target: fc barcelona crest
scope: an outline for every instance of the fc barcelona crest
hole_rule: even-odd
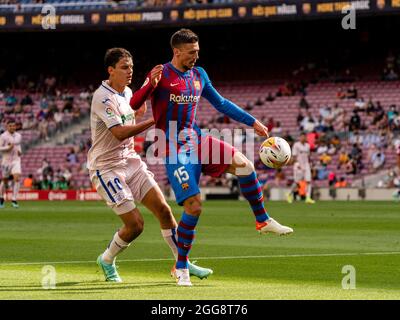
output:
[[[187,190],[189,187],[188,183],[184,183],[181,185],[183,190]]]

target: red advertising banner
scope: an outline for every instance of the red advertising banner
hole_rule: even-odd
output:
[[[42,200],[53,201],[76,200],[84,201],[93,200],[102,200],[100,196],[98,195],[96,191],[88,190],[68,190],[64,191],[60,190],[55,191],[53,190],[35,190],[33,191],[20,191],[17,197],[17,201],[31,200],[29,201]],[[12,196],[12,192],[6,192],[6,199],[10,200]]]

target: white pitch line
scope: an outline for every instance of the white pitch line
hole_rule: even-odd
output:
[[[347,256],[357,256],[380,255],[399,255],[400,251],[396,252],[376,252],[354,253],[342,253],[320,254],[300,254],[278,255],[270,255],[238,256],[198,257],[192,257],[191,259],[192,261],[199,260],[212,260],[245,259],[252,259],[275,258],[287,258],[310,257],[324,257]],[[95,263],[95,261],[90,260],[88,261],[70,261],[46,262],[8,263],[0,263],[0,266],[12,266],[35,265],[41,265],[64,264],[82,264]],[[168,258],[149,258],[145,259],[121,259],[117,262],[141,262],[164,261],[169,261],[174,259]]]

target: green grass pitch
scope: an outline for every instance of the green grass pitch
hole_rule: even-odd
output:
[[[103,282],[103,276],[95,263],[97,256],[104,250],[113,234],[120,224],[114,213],[101,202],[20,202],[20,209],[12,209],[9,205],[0,211],[0,299],[235,299],[400,299],[400,204],[386,202],[320,202],[312,206],[299,203],[291,205],[281,202],[273,202],[266,204],[270,214],[279,221],[294,228],[295,233],[287,238],[273,235],[261,236],[255,230],[253,216],[246,202],[234,201],[206,201],[197,230],[197,235],[191,254],[191,259],[214,270],[214,275],[204,281],[192,277],[193,287],[178,287],[168,273],[173,263],[170,251],[162,238],[157,221],[147,210],[140,206],[145,222],[145,232],[118,258],[119,272],[124,281],[121,285]],[[56,273],[56,289],[46,289],[42,288],[42,268],[46,265],[54,266]],[[342,280],[347,274],[342,273],[342,268],[348,264],[355,268],[355,289],[342,289]],[[171,203],[178,221],[182,209]]]

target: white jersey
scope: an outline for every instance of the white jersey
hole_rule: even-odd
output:
[[[20,161],[21,159],[20,157],[22,152],[21,147],[21,142],[22,138],[20,134],[16,132],[15,131],[12,135],[9,131],[5,131],[4,133],[0,135],[0,148],[2,155],[2,165],[8,165],[14,162]],[[1,150],[6,147],[10,144],[14,146],[11,150],[7,151]]]
[[[121,142],[111,133],[110,128],[117,125],[131,125],[135,124],[134,112],[130,106],[129,102],[132,96],[132,92],[130,88],[126,87],[123,93],[119,93],[108,85],[108,81],[103,81],[100,87],[94,93],[91,106],[91,114],[90,119],[92,146],[88,152],[87,166],[89,170],[108,170],[112,168],[126,164],[128,159],[135,158],[141,159],[134,149],[134,138],[128,138]]]
[[[298,141],[294,144],[292,148],[292,152],[293,156],[296,156],[296,162],[298,162],[301,168],[304,169],[310,167],[309,159],[310,155],[310,145],[307,143],[304,144]]]

